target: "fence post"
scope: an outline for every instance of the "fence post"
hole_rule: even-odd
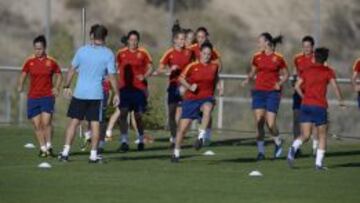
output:
[[[223,109],[224,103],[223,96],[221,93],[219,96],[218,114],[217,127],[218,129],[222,129],[223,127]],[[224,85],[224,80],[221,79],[220,82],[220,87],[224,93],[225,88]]]
[[[18,120],[19,124],[23,124],[24,120],[25,104],[25,93],[23,92],[21,92],[19,96],[20,96],[19,102],[18,107],[19,105]]]
[[[11,95],[8,89],[7,91],[6,89],[5,94],[5,121],[6,123],[10,123],[11,121]]]

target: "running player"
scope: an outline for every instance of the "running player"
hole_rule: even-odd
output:
[[[358,94],[358,106],[360,109],[360,86],[357,82],[358,77],[359,79],[360,71],[360,58],[358,59],[357,59],[353,67],[352,82],[355,92],[359,93]]]
[[[315,51],[315,64],[313,65],[302,74],[295,86],[296,90],[302,98],[300,118],[302,135],[295,140],[289,150],[287,159],[290,167],[293,167],[296,151],[300,148],[303,143],[309,139],[312,130],[312,126],[315,124],[319,139],[319,147],[317,150],[316,155],[315,168],[318,170],[322,170],[326,169],[323,163],[326,147],[326,140],[328,123],[327,114],[327,108],[328,106],[326,97],[328,84],[331,84],[335,91],[340,106],[344,106],[341,92],[337,84],[334,70],[325,64],[329,54],[329,50],[326,48],[317,48]]]
[[[70,148],[74,138],[76,129],[81,121],[85,119],[90,122],[92,135],[91,138],[92,139],[89,163],[102,163],[102,158],[97,155],[97,150],[100,131],[100,123],[103,119],[102,103],[104,96],[102,82],[107,74],[115,93],[113,100],[113,105],[118,105],[119,101],[119,96],[117,91],[117,87],[115,63],[115,57],[111,50],[105,46],[105,41],[107,34],[107,30],[105,26],[101,25],[94,25],[91,30],[94,30],[93,35],[94,39],[93,43],[83,46],[77,51],[67,74],[66,82],[64,86],[64,95],[68,98],[72,96],[67,115],[71,119],[66,129],[65,136],[65,144],[63,150],[59,156],[59,161],[67,161],[69,156]],[[70,88],[71,82],[76,72],[78,75],[75,90],[73,95]]]
[[[138,151],[142,151],[144,148],[144,128],[142,122],[142,115],[146,110],[148,90],[147,89],[147,79],[152,73],[152,59],[149,53],[145,48],[139,47],[140,34],[137,30],[132,30],[121,40],[128,46],[119,50],[116,57],[119,74],[120,102],[119,109],[120,107],[120,127],[121,137],[120,142],[121,144],[117,151],[126,152],[129,150],[128,137],[128,124],[127,120],[129,112],[134,111],[134,115],[138,132],[138,138],[139,142],[137,147]]]
[[[59,93],[60,86],[62,81],[62,76],[61,71],[55,59],[46,54],[46,47],[47,43],[44,36],[40,35],[33,40],[34,54],[26,60],[22,68],[22,71],[19,79],[17,88],[18,92],[22,92],[25,81],[28,75],[30,78],[30,88],[28,92],[27,111],[28,119],[31,119],[37,140],[40,147],[39,157],[54,156],[52,146],[52,117],[54,110],[55,98]],[[56,75],[55,86],[53,83],[53,76]]]
[[[280,157],[282,152],[282,143],[276,123],[276,117],[280,103],[282,86],[287,80],[289,75],[286,63],[282,55],[276,52],[275,51],[276,45],[282,42],[282,36],[274,37],[269,33],[265,32],[260,35],[258,39],[258,43],[260,51],[254,54],[251,64],[251,69],[247,79],[242,82],[243,87],[251,80],[255,80],[255,86],[252,91],[252,108],[254,113],[257,129],[257,143],[258,153],[257,160],[259,161],[265,159],[265,155],[264,138],[265,134],[264,125],[267,125],[275,143],[274,158]]]
[[[171,160],[173,162],[178,162],[180,158],[180,150],[182,141],[193,119],[200,119],[200,113],[202,114],[200,130],[199,132],[200,136],[204,136],[205,132],[210,120],[214,102],[214,91],[219,72],[219,64],[211,61],[211,57],[213,50],[212,44],[208,42],[202,44],[201,49],[201,56],[199,61],[196,61],[190,64],[183,70],[179,79],[180,83],[187,89],[185,93],[183,102],[182,103],[182,113],[177,132],[175,147]],[[202,145],[202,141],[196,138],[195,149]]]
[[[209,33],[206,27],[199,27],[196,31],[196,43],[191,46],[190,48],[193,52],[195,61],[200,59],[200,51],[201,45],[207,41],[209,41]],[[212,119],[210,119],[209,125],[206,129],[206,133],[205,133],[204,137],[198,137],[198,139],[202,139],[204,143],[210,143],[211,138],[212,134],[211,127],[212,129]],[[220,55],[216,48],[213,48],[212,55],[211,53],[211,58],[212,62],[217,63],[218,63],[220,72],[222,68],[222,64],[221,60]],[[217,87],[219,91],[219,94],[222,95],[222,88],[219,83],[218,85],[217,83]]]
[[[155,73],[162,73],[166,70],[170,70],[169,81],[169,85],[167,90],[168,94],[168,118],[171,135],[170,140],[172,149],[174,147],[177,128],[177,125],[181,115],[181,103],[182,99],[180,93],[180,85],[178,81],[178,78],[183,69],[192,62],[192,51],[186,48],[185,47],[185,31],[181,29],[179,25],[175,24],[173,29],[173,43],[172,47],[165,52],[161,58],[159,67]]]
[[[295,67],[294,72],[294,85],[296,82],[297,77],[301,77],[302,74],[310,67],[314,64],[314,48],[315,42],[312,36],[305,36],[302,40],[302,52],[298,54],[294,57],[294,63]],[[300,121],[299,123],[300,116],[301,98],[297,92],[295,91],[293,95],[293,127],[294,139],[296,139],[301,134],[300,127]],[[318,144],[318,140],[315,129],[313,131],[314,135],[313,136],[313,154],[315,155],[317,150]],[[300,150],[297,151],[297,157],[301,154]]]

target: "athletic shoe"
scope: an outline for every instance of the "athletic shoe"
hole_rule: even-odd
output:
[[[58,160],[62,162],[68,162],[69,160],[69,156],[63,156],[61,152],[58,157]]]
[[[318,171],[324,171],[328,170],[328,168],[324,166],[315,165],[315,170]]]
[[[291,146],[289,149],[288,155],[287,157],[287,161],[290,168],[293,168],[294,166],[294,162],[296,153],[295,148]]]
[[[43,151],[41,150],[40,149],[39,154],[38,156],[42,158],[46,158],[48,154],[46,154],[48,153]]]
[[[56,157],[56,155],[54,153],[52,148],[49,148],[47,151],[47,155],[52,157]]]
[[[278,145],[275,144],[274,157],[275,159],[280,157],[282,153],[282,146],[283,142],[281,139],[281,143]]]
[[[139,144],[138,142],[137,149],[139,151],[143,151],[145,147],[144,143],[140,142]]]
[[[95,160],[91,159],[90,158],[88,162],[91,164],[104,164],[105,162],[101,156],[97,156]]]
[[[174,156],[176,155],[172,155],[171,158],[171,163],[179,163],[180,159],[181,158]]]
[[[130,149],[128,144],[124,142],[123,142],[117,150],[117,152],[124,152],[124,153],[129,151],[129,149]]]
[[[195,150],[200,150],[202,148],[203,144],[203,140],[201,137],[200,139],[196,139],[195,144],[194,142],[194,146]]]
[[[262,153],[258,153],[256,160],[259,161],[265,160],[265,155]]]

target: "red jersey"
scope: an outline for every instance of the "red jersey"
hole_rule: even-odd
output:
[[[266,55],[265,52],[259,52],[255,54],[254,55],[251,64],[256,67],[256,69],[255,90],[270,91],[276,90],[275,89],[275,84],[280,81],[280,70],[283,69],[287,68],[287,65],[284,59],[280,54],[276,53],[275,52],[269,55]]]
[[[119,88],[130,87],[143,90],[147,88],[147,82],[139,80],[136,76],[143,75],[143,77],[148,70],[148,65],[152,63],[152,59],[148,51],[143,48],[139,48],[134,51],[130,51],[127,47],[118,51],[116,58],[117,60],[117,65],[119,73]]]
[[[357,60],[355,63],[353,67],[353,71],[360,73],[360,58],[358,59]]]
[[[194,93],[188,90],[185,92],[184,99],[187,100],[192,100],[203,99],[214,96],[214,93],[219,67],[217,63],[214,63],[204,64],[198,61],[197,61],[190,64],[185,68],[181,74],[181,77],[185,78],[185,79],[189,84],[193,84],[193,83],[197,84],[197,89]]]
[[[165,52],[160,61],[160,64],[167,66],[170,68],[171,66],[176,65],[178,66],[178,69],[171,72],[169,77],[170,85],[177,85],[178,83],[178,78],[182,71],[187,65],[191,63],[192,59],[192,51],[186,48],[179,51],[173,48],[170,48]]]
[[[201,47],[200,46],[198,43],[196,43],[192,45],[191,44],[190,48],[192,51],[196,60],[199,60],[200,58]],[[213,49],[211,57],[211,61],[216,60],[220,58],[220,55],[218,51],[214,48]]]
[[[302,80],[303,80],[304,96],[302,100],[302,104],[305,105],[311,105],[318,106],[326,108],[328,107],[326,96],[327,92],[327,86],[329,83],[331,79],[335,79],[336,78],[335,73],[332,69],[325,65],[321,64],[314,64],[314,65],[310,67],[307,71],[303,73]]]
[[[39,98],[44,97],[53,96],[52,91],[53,86],[52,79],[53,74],[61,74],[61,71],[55,59],[51,57],[45,55],[44,57],[36,57],[33,55],[26,60],[22,68],[22,72],[29,74],[30,78],[30,86],[28,94],[28,98]]]
[[[297,73],[298,76],[301,77],[302,73],[305,71],[314,64],[313,59],[314,58],[313,54],[307,55],[304,54],[304,53],[300,53],[296,55],[294,59],[294,62]]]

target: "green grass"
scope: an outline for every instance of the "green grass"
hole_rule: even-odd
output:
[[[140,153],[133,151],[126,154],[118,154],[113,152],[118,145],[113,141],[107,146],[108,152],[105,156],[109,163],[102,165],[91,165],[87,164],[88,154],[80,152],[76,142],[72,151],[76,153],[69,163],[61,163],[54,159],[48,158],[44,160],[37,157],[37,150],[24,149],[23,145],[28,142],[34,142],[31,128],[0,127],[0,203],[23,202],[124,202],[128,203],[135,202],[179,202],[183,203],[190,202],[274,202],[278,203],[283,202],[289,203],[296,202],[347,202],[360,202],[360,142],[356,140],[335,140],[329,139],[329,148],[326,163],[330,170],[323,172],[318,172],[313,169],[313,158],[307,156],[300,159],[296,162],[298,169],[289,170],[285,160],[254,162],[256,150],[252,139],[232,140],[227,135],[215,136],[216,140],[225,140],[209,148],[215,152],[216,156],[201,156],[205,149],[198,153],[191,148],[183,150],[184,159],[178,164],[170,164],[169,159],[170,152],[167,148],[168,144],[165,140],[167,133],[159,132],[155,135],[158,139],[154,144],[147,146],[148,150]],[[63,141],[63,129],[56,129],[55,148],[59,150]],[[48,170],[36,168],[41,161],[47,161],[54,167]],[[264,173],[264,177],[249,177],[248,173],[253,170],[258,170]],[[267,152],[270,157],[273,149],[273,145],[267,145]],[[305,154],[310,154],[309,144],[303,148]],[[190,144],[193,140],[188,138],[185,144]]]

